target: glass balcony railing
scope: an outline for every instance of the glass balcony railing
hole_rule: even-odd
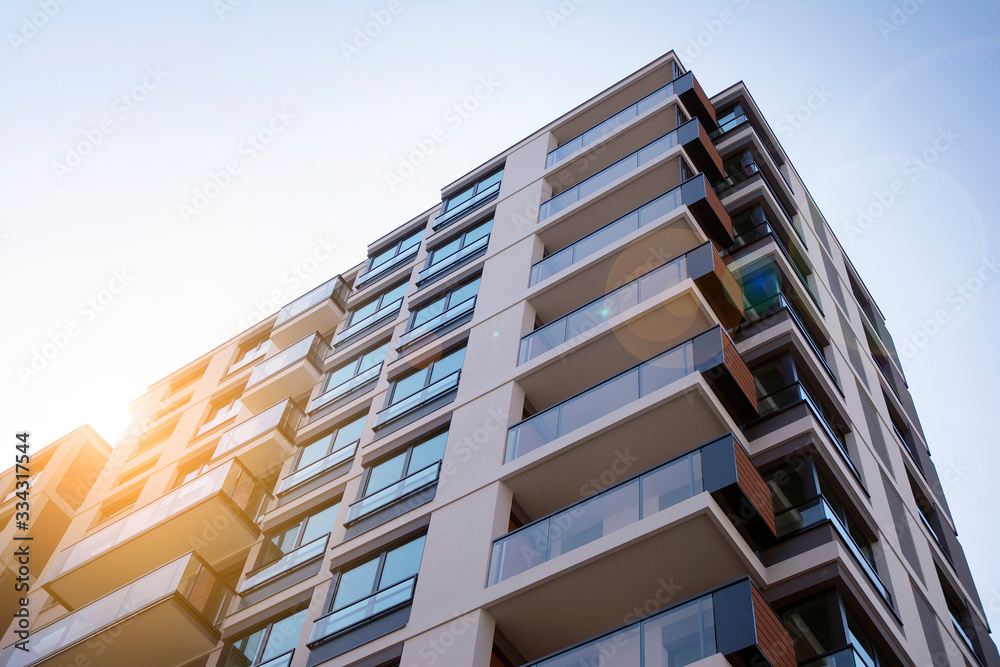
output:
[[[444,327],[474,312],[477,297],[474,295],[416,327],[407,331],[400,335],[397,347],[401,348],[414,343]]]
[[[880,595],[891,607],[893,599],[887,588],[881,580],[872,562],[855,540],[841,519],[822,495],[776,515],[777,537],[782,538],[797,531],[814,526],[824,521],[829,521],[840,538]]]
[[[516,424],[509,429],[505,462],[509,462],[645,396],[658,390],[696,371],[695,350],[700,340],[719,336],[719,328],[712,328],[654,357],[575,395]]]
[[[336,610],[316,620],[310,635],[310,643],[320,641],[361,623],[377,615],[409,602],[413,597],[417,577],[413,576],[358,601]]]
[[[413,246],[404,250],[385,262],[375,267],[358,277],[356,281],[356,286],[360,286],[371,282],[380,277],[389,273],[398,267],[416,257],[420,247],[419,241]]]
[[[717,634],[731,629],[716,627],[713,595],[709,594],[670,608],[576,646],[537,661],[529,663],[524,667],[577,667],[581,665],[605,665],[617,667],[657,667],[663,665],[683,667],[717,653]]]
[[[680,283],[688,277],[685,254],[634,280],[537,329],[521,339],[519,365],[529,361],[542,354],[566,344],[570,340],[590,330],[618,314],[663,292]]]
[[[673,94],[674,83],[672,81],[586,131],[562,144],[547,154],[547,168],[581,151],[588,146],[596,142],[622,125],[639,116],[643,115],[654,107],[670,98]]]
[[[214,418],[200,426],[196,433],[196,437],[201,435],[236,417],[242,407],[242,403],[238,400],[219,412]]]
[[[182,599],[210,626],[217,626],[221,621],[233,593],[218,575],[194,553],[189,553],[43,627],[31,631],[30,651],[20,651],[12,644],[0,652],[0,662],[7,667],[26,667],[56,655],[102,630],[107,629],[129,617],[134,625],[136,616],[143,609],[172,597]],[[78,663],[74,660],[67,660],[65,664]]]
[[[421,390],[390,405],[378,412],[374,426],[376,428],[405,415],[437,398],[457,389],[462,371],[458,370],[432,383]]]
[[[399,313],[404,299],[401,297],[385,305],[373,313],[357,321],[351,321],[349,325],[337,335],[337,341],[338,343],[348,339],[367,329],[377,323]]]
[[[390,505],[412,494],[436,483],[440,475],[441,462],[438,461],[380,490],[357,501],[350,506],[346,521],[353,522],[377,510]]]
[[[426,267],[419,272],[417,278],[417,284],[427,283],[461,265],[476,255],[485,251],[489,242],[490,235],[487,234],[450,254],[437,259],[433,264]]]
[[[949,614],[952,625],[959,635],[968,650],[976,657],[977,661],[980,661],[979,654],[976,650],[973,642],[962,622],[958,619],[953,611],[949,608]]]
[[[290,572],[309,562],[322,557],[325,551],[330,535],[327,534],[284,554],[276,560],[249,573],[240,587],[238,592],[242,595],[247,591],[257,587],[279,576]]]
[[[677,130],[675,129],[586,179],[543,203],[540,208],[539,223],[547,219],[647,163],[661,156],[677,145]]]
[[[600,251],[640,228],[649,224],[683,205],[682,186],[677,186],[647,203],[541,260],[532,266],[530,282],[532,286]]]
[[[797,382],[758,399],[758,408],[761,419],[801,403],[806,403],[823,430],[831,440],[840,455],[860,484],[860,476],[849,454],[844,436],[837,430],[833,428],[826,412],[814,399],[804,385]]]
[[[209,471],[113,523],[88,536],[65,551],[66,555],[58,571],[59,575],[87,561],[93,559],[155,526],[164,522],[218,493],[226,494],[242,512],[252,520],[256,518],[265,501],[270,497],[253,476],[248,473],[242,465],[234,459]]]
[[[274,494],[281,494],[319,475],[324,471],[332,469],[354,459],[360,440],[355,441],[300,469],[291,472],[278,482]]]
[[[288,367],[304,359],[308,359],[318,368],[322,367],[323,360],[330,350],[329,346],[317,332],[304,338],[258,365],[253,371],[247,383],[247,389],[276,374]]]
[[[804,246],[808,248],[804,237],[794,222],[794,217],[785,204],[775,191],[769,180],[760,168],[757,163],[752,162],[746,166],[727,174],[725,179],[714,186],[714,192],[722,198],[724,192],[760,173],[762,181],[789,221],[792,228]]]
[[[227,371],[227,375],[231,374],[240,369],[241,369],[266,355],[269,350],[272,342],[269,339],[259,346],[249,354],[232,365]]]
[[[216,459],[236,449],[263,434],[273,430],[278,429],[289,438],[293,439],[296,431],[302,419],[303,415],[291,400],[286,400],[271,407],[225,432],[217,445],[212,458]]]
[[[728,248],[727,253],[731,255],[740,249],[756,241],[770,236],[774,239],[777,246],[785,257],[800,281],[801,285],[822,315],[824,312],[807,279],[795,261],[793,261],[785,245],[769,223],[766,221],[735,237],[733,245]]]
[[[321,285],[283,307],[276,320],[274,326],[277,327],[301,314],[328,299],[333,299],[344,310],[349,288],[339,275],[331,280]]]
[[[801,332],[820,363],[833,383],[839,388],[839,382],[829,367],[822,350],[809,330],[804,324],[796,306],[788,300],[784,293],[778,292],[777,294],[766,299],[745,309],[745,320],[736,330],[741,331],[747,329],[782,310],[786,310]]]
[[[436,218],[433,224],[433,229],[436,231],[444,227],[471,212],[480,206],[497,197],[502,183],[498,181],[487,188],[475,194],[472,198],[442,214]]]
[[[259,667],[290,667],[294,654],[294,649],[269,660],[261,664]]]
[[[714,140],[739,126],[748,121],[747,115],[745,114],[740,114],[731,119],[720,124],[718,128],[709,134],[709,139]]]
[[[607,489],[494,540],[490,572],[490,585],[495,584],[641,520],[702,492],[704,488],[702,469],[702,448],[698,448],[631,479]]]
[[[800,663],[800,667],[877,667],[869,659],[856,649],[853,645],[847,646],[849,647],[830,652],[804,662]]]
[[[384,362],[379,362],[378,364],[367,369],[361,371],[356,375],[349,379],[328,389],[323,393],[316,397],[308,406],[308,411],[313,412],[336,400],[349,394],[359,388],[377,379],[381,372]]]

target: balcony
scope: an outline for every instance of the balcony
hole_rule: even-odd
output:
[[[295,399],[309,393],[322,377],[323,362],[330,349],[318,332],[302,339],[261,363],[252,372],[242,398],[242,403],[255,414],[263,409],[287,398]]]
[[[750,580],[744,577],[699,596],[572,645],[582,629],[573,627],[573,621],[587,613],[603,617],[601,598],[591,589],[592,598],[580,608],[574,608],[570,600],[558,600],[519,619],[509,619],[503,613],[497,620],[499,629],[530,661],[524,667],[574,667],[580,665],[606,665],[610,667],[683,667],[713,655],[721,655],[733,665],[768,665],[772,667],[796,667],[793,641],[776,615]],[[554,645],[563,646],[572,646],[538,659]],[[635,599],[640,603],[649,595],[647,591]],[[620,614],[612,624],[622,622]],[[625,618],[635,616],[631,611]]]
[[[459,384],[461,370],[458,370],[428,385],[421,390],[390,405],[378,412],[373,428],[377,430],[429,404],[443,405],[453,400]]]
[[[740,444],[731,435],[727,435],[576,503],[494,540],[490,573],[490,586],[629,526],[703,492],[709,492],[735,521],[749,543],[756,546],[773,543],[775,536],[775,521],[769,490]]]
[[[739,286],[715,252],[711,242],[707,242],[688,252],[555,320],[547,323],[522,338],[519,359],[520,365],[552,350],[569,347],[568,343],[621,313],[662,294],[689,278],[693,279],[712,306],[715,313],[727,327],[736,326],[743,317],[742,294]]]
[[[356,287],[360,288],[373,282],[380,278],[388,275],[401,266],[411,261],[417,256],[420,246],[420,239],[418,239],[416,244],[398,253],[394,257],[375,268],[367,271],[356,279]]]
[[[468,200],[448,211],[440,214],[434,221],[433,226],[433,231],[438,231],[493,200],[498,197],[502,181],[498,180],[494,183],[491,183],[487,186],[480,189]]]
[[[369,315],[356,321],[351,321],[349,325],[338,333],[335,340],[335,345],[342,346],[346,341],[358,337],[391,319],[395,318],[400,313],[404,298],[401,297],[388,303]]]
[[[356,453],[360,441],[357,440],[304,467],[291,472],[279,481],[275,489],[275,496],[280,496],[328,471],[352,461]]]
[[[744,421],[757,415],[757,404],[753,378],[722,328],[714,327],[656,356],[630,368],[596,385],[535,414],[510,428],[507,440],[506,463],[518,458],[662,389],[694,372],[700,372],[719,394],[720,399],[738,420]]]
[[[346,301],[350,288],[341,277],[337,276],[288,304],[280,311],[270,336],[272,342],[280,348],[284,348],[313,332],[332,332],[343,318],[346,311]]]
[[[792,211],[796,208],[793,199],[783,191],[779,192],[771,184],[771,177],[756,161],[729,174],[721,181],[714,186],[715,193],[722,199],[742,189],[744,184],[748,185],[759,180],[764,186],[786,217],[790,226],[795,232],[803,246],[808,247],[802,232],[794,225],[794,215]]]
[[[537,232],[547,248],[560,247],[532,267],[530,286],[544,284],[529,297],[538,311],[556,311],[580,293],[597,295],[606,291],[609,284],[629,282],[659,257],[673,257],[689,250],[707,238],[725,246],[731,244],[732,230],[730,218],[703,176],[699,175],[658,196],[623,216],[581,237],[580,228],[570,221]]]
[[[0,654],[0,662],[8,667],[56,667],[61,665],[98,663],[103,667],[131,667],[137,663],[137,656],[149,655],[154,648],[157,664],[184,664],[212,650],[221,636],[217,630],[233,592],[196,553],[189,553],[45,626],[32,631],[29,652],[17,650],[14,645],[7,646]]]
[[[706,172],[713,180],[722,177],[721,159],[697,120],[692,120],[659,137],[580,182],[560,192],[541,205],[539,216],[540,223],[600,191],[671,152],[677,146],[683,146],[698,170]]]
[[[196,438],[207,432],[213,430],[224,423],[236,417],[240,411],[242,404],[238,399],[234,403],[220,411],[213,419],[201,425],[195,435]]]
[[[779,292],[773,296],[746,309],[746,319],[733,333],[734,339],[739,332],[753,333],[760,329],[759,325],[766,320],[784,312],[793,321],[814,354],[816,360],[825,371],[832,384],[840,390],[839,382],[829,367],[821,348],[814,335],[805,325],[796,305],[787,298],[784,293]]]
[[[426,267],[418,272],[417,281],[418,287],[422,287],[460,267],[469,263],[485,254],[489,243],[490,235],[486,235],[446,256],[438,259],[435,263]]]
[[[310,401],[307,411],[311,414],[342,398],[347,396],[377,381],[381,373],[384,362],[380,362],[376,365],[361,371],[356,375],[349,379],[328,389]]]
[[[317,566],[309,569],[311,576],[320,570],[319,566],[325,553],[331,535],[327,534],[284,554],[276,560],[261,567],[255,569],[248,573],[239,587],[238,594],[249,602],[248,596],[254,591],[266,585],[274,583],[280,579],[285,580],[285,587],[290,586],[306,578],[300,575],[307,566],[312,565]],[[268,594],[274,594],[275,590],[271,589]]]
[[[261,508],[270,497],[255,478],[235,459],[207,472],[115,522],[93,533],[60,553],[52,569],[52,576],[44,588],[68,609],[72,610],[95,599],[110,588],[120,586],[193,549],[209,564],[216,564],[249,547],[256,541],[259,531],[254,521]]]
[[[758,241],[769,238],[774,239],[776,245],[783,255],[799,280],[805,292],[822,315],[823,309],[813,291],[812,287],[796,262],[792,258],[785,243],[779,235],[775,232],[774,227],[766,221],[735,237],[734,242],[726,251],[729,255],[735,255],[739,250],[752,245]]]
[[[311,631],[308,646],[312,647],[322,642],[326,642],[339,634],[376,616],[384,615],[391,611],[400,609],[412,602],[417,576],[415,575],[340,609],[335,610],[317,619]]]
[[[784,538],[827,522],[833,526],[835,532],[873,587],[888,605],[892,609],[892,597],[888,589],[882,581],[872,563],[827,500],[821,495],[800,505],[787,510],[777,515],[776,520],[778,538]]]
[[[876,667],[871,658],[857,650],[852,643],[845,648],[829,652],[819,656],[806,662],[801,663],[801,667]]]
[[[400,501],[416,493],[437,483],[440,474],[441,462],[438,461],[405,477],[387,487],[358,500],[350,506],[345,524],[350,524],[381,509]]]
[[[224,433],[215,449],[212,461],[234,453],[254,476],[265,477],[283,464],[286,458],[295,452],[294,442],[296,430],[302,419],[302,413],[290,400],[286,399],[236,426]]]
[[[828,414],[814,398],[802,383],[796,382],[788,386],[758,399],[760,418],[746,425],[745,430],[749,438],[753,439],[758,426],[781,414],[785,414],[784,421],[796,421],[800,418],[810,416],[818,426],[818,430],[825,434],[859,485],[864,489],[859,473],[849,454],[845,437],[840,430],[834,428]]]
[[[685,107],[691,114],[699,119],[704,126],[714,129],[717,125],[716,112],[693,73],[689,71],[676,79],[674,83],[674,92],[679,96]]]
[[[477,298],[475,295],[456,304],[420,325],[401,334],[398,341],[397,351],[413,346],[430,338],[439,333],[449,331],[471,320],[475,307]]]

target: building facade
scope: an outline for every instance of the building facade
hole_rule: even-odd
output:
[[[284,307],[280,312],[152,386],[132,407],[136,420],[107,470],[76,514],[31,599],[35,622],[30,652],[17,652],[8,633],[0,661],[13,667],[90,664],[214,667],[614,665],[927,666],[1000,663],[892,342],[878,309],[744,85],[737,84],[710,97],[670,52],[442,189],[442,202],[370,245],[368,259]]]

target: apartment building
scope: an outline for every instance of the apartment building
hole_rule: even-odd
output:
[[[34,622],[31,652],[15,651],[8,632],[0,661],[12,667],[75,665],[214,667],[671,665],[808,667],[998,666],[1000,661],[884,318],[742,82],[709,97],[671,51],[442,189],[442,202],[369,245],[368,259],[284,307],[280,312],[155,384],[132,405],[136,423],[73,520],[31,600]]]
[[[25,590],[37,586],[39,576],[57,548],[79,509],[104,470],[112,451],[110,446],[91,426],[82,426],[47,446],[35,450],[30,437],[22,469],[13,466],[0,474],[0,544],[5,545],[0,560],[0,624],[6,631],[20,609],[19,600]],[[23,455],[10,446],[11,462]],[[13,444],[21,443],[10,434]]]

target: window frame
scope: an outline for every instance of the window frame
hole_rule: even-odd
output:
[[[471,299],[475,300],[478,296],[482,277],[481,273],[465,279],[461,282],[422,301],[409,311],[407,325],[404,334],[409,333],[428,323],[436,317],[443,315],[459,304]],[[444,300],[445,304],[440,312],[419,324],[415,324],[418,316],[432,306],[432,305]],[[451,301],[456,293],[475,282],[477,285],[475,294],[465,298],[455,304]]]
[[[336,581],[331,587],[329,600],[324,607],[324,611],[321,617],[337,612],[402,582],[409,578],[418,577],[426,544],[427,531],[416,535],[411,535],[397,541],[381,549],[376,556],[357,560],[338,569],[336,573]],[[382,578],[384,574],[385,563],[389,553],[417,541],[422,540],[420,559],[418,563],[414,574],[399,581],[393,582],[386,586],[382,586]],[[373,579],[373,588],[365,595],[335,607],[337,596],[343,581],[345,574],[367,565],[375,560],[379,561]],[[364,624],[384,612],[380,612],[376,615],[367,617],[341,630],[345,631]],[[412,603],[412,596],[407,602],[402,604]]]
[[[374,302],[377,304],[375,309],[369,314],[364,316],[361,321],[373,316],[385,308],[389,305],[383,301],[386,296],[394,292],[402,287],[403,290],[400,296],[387,303],[394,303],[398,300],[401,308],[405,299],[408,286],[408,281],[403,281],[385,289],[372,299],[368,299],[361,303],[352,307],[349,311],[349,315],[345,319],[345,324],[343,329],[339,333],[338,338],[345,337],[350,337],[370,326],[375,324],[378,320],[373,320],[370,324],[360,328],[356,328],[356,316],[358,311],[362,308]]]
[[[462,365],[464,366],[464,355],[466,347],[465,340],[461,346],[457,346],[448,351],[441,354],[441,356],[424,366],[413,370],[412,372],[401,375],[391,380],[391,386],[388,392],[388,399],[383,409],[391,407],[408,398],[414,396],[442,378],[432,380],[433,374],[433,369],[442,361],[461,350],[463,355]],[[425,381],[420,388],[403,396],[397,396],[396,392],[399,384],[403,380],[412,377],[420,373],[426,373]],[[461,372],[460,368],[453,372]]]
[[[308,607],[302,607],[267,623],[256,630],[248,633],[231,643],[222,667],[228,667],[232,651],[238,651],[244,659],[250,659],[249,667],[258,667],[278,658],[293,652],[298,642],[297,639],[291,650],[268,657],[265,661],[263,657],[276,625],[295,616],[296,614],[303,613],[302,625],[299,631],[299,637],[305,628],[308,617]],[[243,649],[237,648],[238,642],[248,639],[258,632],[263,632],[259,643],[252,657],[247,656]]]
[[[384,275],[400,264],[399,258],[404,256],[411,252],[415,255],[419,253],[419,249],[424,240],[424,236],[426,221],[417,228],[409,233],[402,236],[392,244],[384,247],[375,254],[368,256],[365,269],[357,279],[357,284],[364,284],[370,282],[378,276]],[[374,260],[384,255],[390,250],[394,252],[378,265],[374,264]],[[404,245],[407,241],[411,241],[416,237],[416,244]]]
[[[360,444],[363,434],[365,424],[369,414],[365,412],[352,418],[340,421],[334,428],[310,440],[299,447],[289,474],[299,471],[322,460],[336,452],[346,448],[353,444]],[[303,466],[301,462],[306,448],[330,437],[330,444],[325,454]],[[362,430],[357,439],[353,439],[339,447],[334,448],[336,444],[337,438],[344,428],[360,421]]]

